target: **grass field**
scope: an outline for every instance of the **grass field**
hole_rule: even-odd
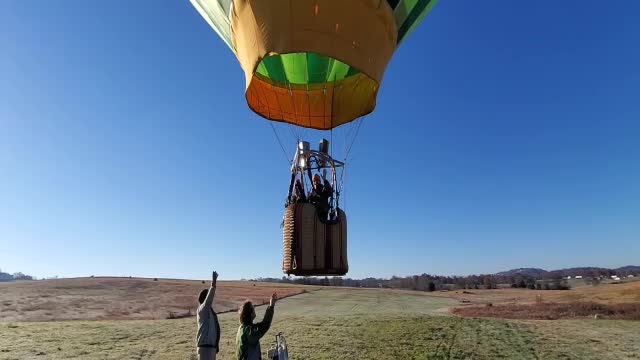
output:
[[[291,359],[490,359],[503,358],[526,359],[640,359],[640,322],[634,321],[592,320],[565,320],[541,321],[460,318],[448,315],[446,309],[459,303],[454,299],[429,296],[423,294],[385,290],[325,289],[290,297],[277,303],[273,326],[262,342],[264,352],[277,332],[283,331],[287,337]],[[195,318],[171,320],[69,321],[41,322],[0,322],[0,359],[149,359],[190,359],[195,357],[194,344]],[[234,312],[220,315],[222,331],[220,359],[232,359],[238,317]],[[258,318],[262,318],[263,306],[258,311]]]
[[[38,281],[23,281],[8,283],[0,283],[0,321],[40,321],[63,320],[116,320],[139,319],[167,319],[170,313],[181,315],[188,314],[190,309],[193,314],[197,306],[197,296],[201,290],[209,287],[211,281],[200,281],[165,279],[117,278],[81,278]],[[267,302],[272,292],[277,291],[280,296],[285,297],[315,288],[295,285],[221,281],[218,286],[215,307],[217,313],[236,309],[238,304],[248,298],[259,304]]]
[[[508,303],[535,303],[537,295],[541,295],[545,302],[592,302],[606,304],[621,303],[636,304],[640,303],[640,281],[636,279],[632,281],[627,281],[619,283],[604,283],[597,286],[586,285],[583,283],[576,283],[578,286],[569,290],[544,290],[540,291],[525,289],[511,289],[511,288],[488,290],[461,290],[431,293],[431,296],[451,298],[462,301],[467,301],[471,304],[479,304],[483,305],[489,303],[495,304]]]
[[[640,321],[640,304],[620,303],[613,305],[601,304],[593,302],[574,302],[552,303],[547,302],[538,304],[503,304],[488,306],[475,306],[457,307],[452,309],[452,313],[459,316],[470,317],[487,317],[509,319],[553,320],[560,319],[599,318],[617,320],[633,320]]]

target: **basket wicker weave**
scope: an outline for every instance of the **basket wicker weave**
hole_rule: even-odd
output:
[[[320,275],[344,275],[348,272],[347,249],[347,221],[345,213],[339,208],[336,221],[327,222],[320,219],[314,205],[309,203],[290,204],[285,211],[283,230],[283,272],[290,275],[303,275],[307,276]]]

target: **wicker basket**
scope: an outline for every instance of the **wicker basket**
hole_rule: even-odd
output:
[[[321,220],[317,213],[315,206],[309,203],[290,204],[285,211],[283,233],[283,272],[290,275],[316,276],[321,275],[344,275],[348,272],[347,249],[347,221],[345,213],[339,208],[337,220],[329,222]]]

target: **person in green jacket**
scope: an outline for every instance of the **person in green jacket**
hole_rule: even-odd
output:
[[[266,333],[269,329],[271,324],[274,312],[274,307],[278,296],[274,292],[270,299],[270,303],[266,310],[263,321],[254,324],[253,322],[256,316],[253,304],[249,301],[245,301],[239,310],[240,325],[236,337],[236,354],[238,360],[261,360],[261,350],[259,341]]]

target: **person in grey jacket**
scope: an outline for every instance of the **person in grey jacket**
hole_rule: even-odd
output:
[[[218,275],[215,270],[212,275],[212,279],[211,288],[200,291],[199,300],[199,306],[197,310],[197,324],[198,326],[196,338],[198,359],[203,360],[215,360],[219,350],[220,328],[217,315],[213,309],[213,303]]]

